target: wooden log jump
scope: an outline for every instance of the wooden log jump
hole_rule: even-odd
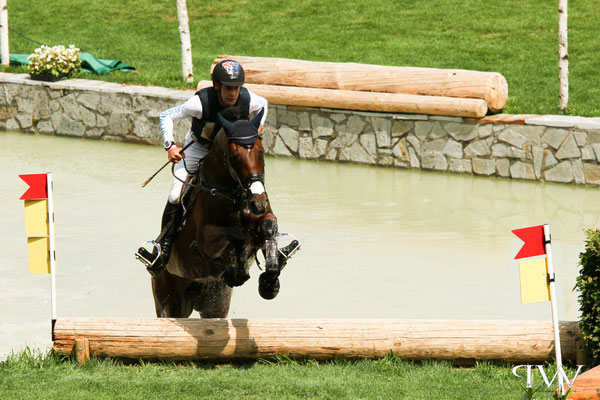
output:
[[[296,106],[334,108],[334,109],[365,110],[383,112],[390,112],[456,116],[472,118],[483,118],[487,112],[487,105],[483,99],[461,98],[390,93],[361,92],[345,90],[323,89],[288,86],[245,84],[244,87],[257,94],[266,98],[269,103]],[[212,85],[212,81],[200,81],[197,86],[198,90]]]
[[[506,104],[508,93],[507,81],[500,73],[465,70],[390,66],[352,63],[319,62],[279,58],[222,55],[214,60],[213,66],[224,59],[233,59],[243,64],[247,83],[293,86],[352,91],[364,91],[461,98],[483,99],[490,111],[496,113],[501,111]]]
[[[554,356],[554,340],[551,322],[542,321],[468,320],[319,319],[103,319],[78,318],[56,320],[53,333],[54,349],[71,356],[71,352],[106,357],[137,359],[210,360],[220,361],[265,358],[278,354],[299,358],[323,360],[338,358],[380,358],[392,350],[401,357],[409,360],[434,359],[452,360],[462,364],[469,364],[479,360],[499,360],[518,363],[538,363],[552,360]],[[563,360],[577,360],[576,343],[582,339],[577,322],[563,321],[560,325]]]

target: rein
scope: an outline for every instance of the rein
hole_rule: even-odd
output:
[[[237,185],[234,189],[226,186],[213,183],[209,183],[203,179],[198,183],[187,182],[176,176],[174,172],[175,164],[172,164],[172,175],[185,186],[192,189],[198,189],[191,204],[194,203],[199,191],[204,191],[209,193],[213,196],[219,196],[229,201],[235,205],[241,200],[243,201],[247,196],[247,190],[244,185],[244,183],[259,181],[264,184],[264,175],[260,173],[253,173],[241,178],[233,168],[230,161],[228,150],[224,153],[223,160],[223,164]],[[250,139],[258,138],[261,136],[257,133],[249,136],[231,138],[227,138],[227,143]],[[201,171],[201,164],[202,160],[199,160],[200,165],[196,178]],[[183,158],[184,168],[189,172],[185,163],[185,158]]]

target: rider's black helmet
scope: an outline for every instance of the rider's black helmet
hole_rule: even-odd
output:
[[[223,60],[217,64],[213,70],[212,74],[212,78],[213,82],[217,82],[223,84],[227,86],[240,86],[244,84],[245,80],[245,74],[241,64],[233,60]]]

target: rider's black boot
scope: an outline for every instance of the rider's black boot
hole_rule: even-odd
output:
[[[167,202],[162,218],[161,225],[161,233],[169,224],[169,226],[158,243],[160,246],[160,254],[157,254],[156,247],[154,252],[152,254],[143,247],[141,247],[136,255],[147,265],[147,270],[155,277],[159,276],[164,270],[170,256],[172,246],[179,222],[182,209],[179,204],[174,204]]]
[[[163,237],[159,242],[161,250],[157,264],[160,267],[165,267],[170,256],[172,246],[179,221],[181,207],[180,204],[174,204],[167,202],[163,213],[161,227],[161,231],[164,230],[167,225],[170,224]]]

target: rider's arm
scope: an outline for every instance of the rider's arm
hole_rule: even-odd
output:
[[[249,112],[254,114],[258,112],[262,108],[264,108],[264,113],[260,125],[259,129],[259,133],[261,132],[265,122],[267,116],[268,110],[268,101],[264,98],[250,91],[249,90],[250,97]]]
[[[181,105],[178,105],[161,113],[159,117],[161,133],[162,133],[164,143],[172,142],[170,146],[165,146],[165,151],[167,149],[169,161],[179,161],[182,157],[181,148],[174,144],[173,125],[174,121],[192,117],[202,118],[202,106],[198,96],[194,95],[194,96]]]

